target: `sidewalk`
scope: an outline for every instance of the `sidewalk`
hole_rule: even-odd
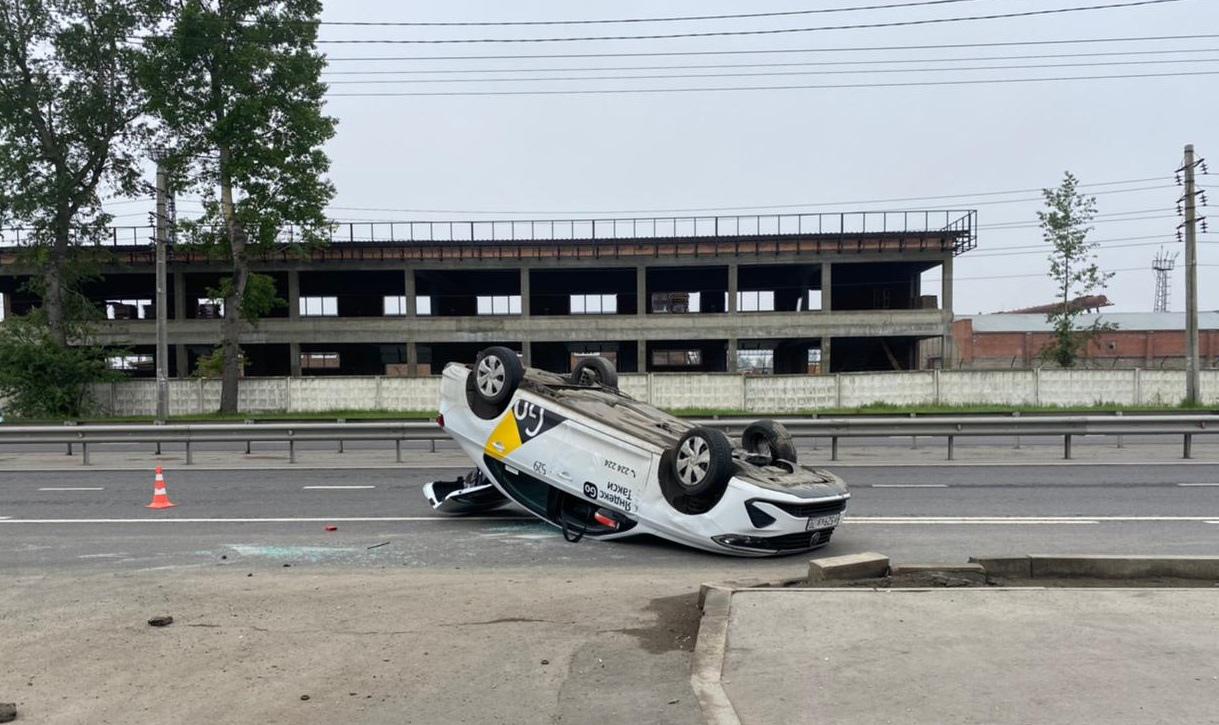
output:
[[[1181,442],[1176,436],[1153,442],[1128,442],[1120,449],[1113,440],[1076,438],[1071,461],[1064,461],[1061,439],[1025,439],[1018,449],[1010,441],[960,440],[955,447],[955,461],[947,461],[945,440],[920,438],[915,448],[908,438],[841,440],[839,461],[832,461],[828,441],[799,441],[801,463],[837,468],[884,465],[921,466],[967,465],[1070,465],[1074,464],[1219,463],[1219,435],[1195,436],[1192,460],[1183,460]],[[192,453],[192,468],[222,470],[297,467],[337,469],[374,468],[469,468],[470,460],[450,442],[441,442],[434,453],[426,443],[403,444],[400,463],[395,460],[395,451],[391,444],[376,446],[348,444],[344,453],[337,453],[338,443],[325,447],[314,444],[296,446],[296,464],[290,464],[287,447],[256,443],[250,455],[239,445],[226,451],[197,447]],[[91,445],[89,452],[90,467],[96,470],[143,470],[155,465],[178,468],[186,466],[186,456],[181,446],[166,446],[161,456],[155,455],[152,444]],[[64,447],[45,447],[37,451],[0,450],[0,471],[37,471],[82,470],[82,456],[78,445],[69,457]]]
[[[768,723],[987,723],[1219,723],[1219,589],[1021,589],[979,588],[946,590],[881,590],[811,589],[741,590],[718,598],[728,603],[721,686],[732,708],[715,722]]]

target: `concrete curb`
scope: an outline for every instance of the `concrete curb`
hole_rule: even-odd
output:
[[[1122,556],[1100,555],[1034,555],[1013,556],[972,556],[969,561],[982,565],[988,575],[1020,579],[1057,578],[1131,579],[1149,578],[1168,578],[1219,581],[1219,556],[1152,556],[1138,555]]]
[[[704,584],[700,591],[702,613],[695,647],[691,660],[690,682],[705,720],[710,725],[740,725],[740,719],[722,685],[722,673],[726,651],[729,619],[733,589]]]

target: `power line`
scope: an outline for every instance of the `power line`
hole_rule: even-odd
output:
[[[1096,224],[1103,224],[1121,222],[1127,222],[1151,220],[1173,219],[1177,218],[1175,214],[1168,214],[1166,215],[1140,216],[1116,219],[1098,219],[1091,223]],[[1035,228],[1040,226],[1040,222],[1026,223],[1012,223],[985,225],[981,225],[977,228],[988,230]]]
[[[330,26],[381,27],[452,27],[491,26],[540,26],[614,24],[724,20],[729,19],[753,19],[878,10],[884,10],[975,2],[979,0],[913,0],[889,4],[877,4],[847,7],[790,11],[639,18],[566,20],[500,21],[435,21],[431,22],[413,21],[400,22],[392,21],[320,21],[320,25]]]
[[[804,33],[813,32],[906,27],[1054,15],[1101,10],[1108,10],[1182,2],[1182,0],[1131,0],[1126,2],[980,15],[910,20],[807,27],[748,30],[690,32],[685,33],[522,38],[395,39],[317,39],[317,44],[340,45],[377,44],[386,45],[492,44],[550,43],[561,42],[663,40],[714,37],[736,37]],[[140,36],[141,40],[152,36]]]
[[[371,85],[404,84],[538,82],[607,81],[618,81],[676,79],[809,76],[814,75],[839,75],[964,72],[976,71],[1044,69],[1087,67],[1100,67],[1194,63],[1219,63],[1219,58],[1200,59],[1199,58],[1152,60],[1042,64],[1003,65],[935,68],[898,68],[834,70],[771,71],[691,74],[684,73],[672,74],[587,76],[560,76],[492,78],[417,78],[388,80],[372,79],[328,81],[328,85]]]
[[[327,56],[327,62],[431,61],[438,60],[501,60],[599,58],[720,56],[808,53],[829,53],[874,52],[905,50],[934,50],[1046,46],[1106,43],[1155,42],[1179,40],[1198,40],[1219,38],[1219,34],[1190,34],[1184,35],[1115,37],[1105,38],[1081,38],[1057,40],[1003,41],[947,44],[800,48],[740,50],[664,51],[596,53],[470,55],[412,56],[381,56],[343,57]]]
[[[1174,78],[1217,75],[1219,71],[1199,71],[1193,72],[1069,76],[1022,78],[1007,78],[875,83],[792,85],[688,87],[542,90],[472,91],[431,91],[327,93],[328,97],[370,98],[376,97],[513,96],[560,95],[605,95],[718,92],[793,90],[813,90],[953,86],[989,84],[1015,84],[1024,83],[1158,78]]]
[[[1139,51],[1115,51],[1084,53],[1040,54],[943,58],[906,58],[886,59],[752,63],[704,64],[632,66],[610,66],[555,68],[485,68],[390,70],[323,71],[322,76],[377,75],[424,75],[447,74],[555,72],[591,72],[653,70],[733,69],[740,68],[844,66],[920,63],[947,63],[985,61],[1033,60],[1071,58],[1120,57],[1175,54],[1219,52],[1219,48],[1191,48]]]

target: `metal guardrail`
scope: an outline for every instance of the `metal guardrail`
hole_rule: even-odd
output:
[[[1183,436],[1183,458],[1192,458],[1193,435],[1219,433],[1219,415],[1006,416],[845,418],[790,418],[778,420],[797,438],[830,438],[832,460],[838,460],[840,438],[913,437],[946,438],[948,460],[953,460],[955,442],[958,437],[1015,437],[1018,445],[1021,436],[1062,436],[1064,459],[1071,459],[1074,437],[1096,435],[1120,437],[1126,435]],[[192,446],[201,443],[244,443],[248,454],[253,442],[288,442],[290,464],[296,462],[296,442],[336,441],[340,453],[345,441],[394,441],[396,461],[401,462],[402,441],[429,441],[434,452],[436,440],[446,440],[449,436],[433,422],[414,421],[392,422],[337,422],[119,425],[0,426],[0,444],[54,444],[81,447],[83,465],[89,464],[89,447],[106,444],[137,443],[155,444],[159,453],[161,444],[184,444],[188,466],[192,462]],[[689,423],[719,428],[729,434],[739,434],[752,419],[691,419]]]

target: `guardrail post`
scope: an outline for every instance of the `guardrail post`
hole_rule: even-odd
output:
[[[251,454],[252,450],[252,441],[248,439],[245,442],[245,451],[246,455]],[[247,419],[243,422],[248,425],[254,423],[254,421],[250,419]]]
[[[81,441],[82,461],[82,465],[90,465],[87,442]]]
[[[338,453],[343,455],[344,451],[344,442],[340,434],[338,438]],[[339,419],[336,421],[340,424],[346,423],[346,419]]]
[[[401,450],[401,439],[395,439],[395,459],[397,463],[402,463]]]
[[[1073,436],[1070,434],[1064,434],[1064,459],[1069,461],[1072,457],[1072,442]]]
[[[193,461],[192,448],[190,440],[187,440],[185,443],[186,465],[192,465]]]
[[[839,440],[837,436],[831,436],[831,460],[836,462],[839,458]]]
[[[295,456],[295,445],[294,440],[291,436],[293,435],[293,431],[289,430],[288,432],[289,440],[288,438],[289,454],[289,463],[292,464],[296,463]]]
[[[1116,448],[1120,449],[1124,448],[1124,438],[1122,434],[1118,434],[1116,437]],[[1123,412],[1119,410],[1114,414],[1119,417],[1123,415]]]
[[[1014,448],[1017,450],[1021,449],[1021,437],[1018,433],[1015,438],[1015,444]],[[1013,418],[1019,418],[1020,414],[1019,410],[1012,413]]]
[[[1183,449],[1183,459],[1192,459],[1192,443],[1193,435],[1189,433],[1184,434]]]
[[[433,453],[437,452],[436,451],[436,441],[434,438],[429,440],[430,446],[430,451]]]
[[[947,436],[947,460],[951,461],[955,459],[955,436]]]
[[[918,450],[918,435],[911,435],[911,446],[912,450]],[[913,413],[908,416],[913,419],[917,416]]]

